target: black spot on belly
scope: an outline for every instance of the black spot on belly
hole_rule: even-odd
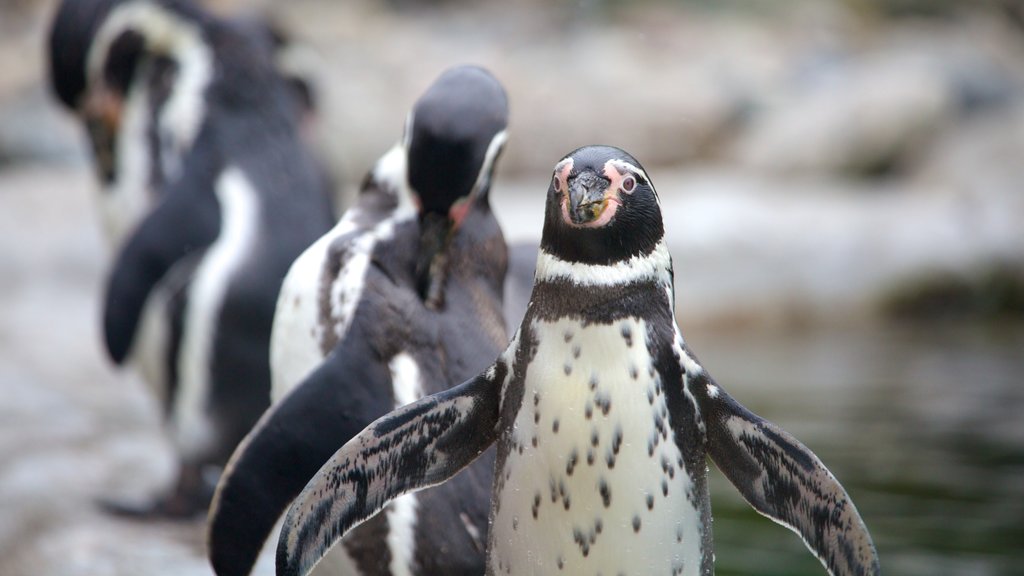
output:
[[[572,351],[573,356],[576,360],[580,357],[581,353],[581,348],[578,344],[573,346]]]
[[[590,390],[596,390],[596,388],[599,382],[597,377],[596,374],[592,374],[589,383]]]
[[[603,531],[603,521],[600,517],[595,520],[594,529],[596,533],[597,534],[601,534]]]
[[[566,472],[568,476],[572,476],[573,473],[578,460],[578,454],[576,449],[574,449],[569,456],[566,467]]]
[[[559,432],[559,426],[560,428],[559,419],[554,419],[552,425],[552,432],[556,434]]]
[[[599,444],[599,434],[596,428],[593,428],[591,434],[591,445],[596,448]]]
[[[639,516],[635,514],[632,521],[632,525],[635,533],[639,532],[641,528],[641,520]]]
[[[532,438],[532,445],[535,449],[538,445],[538,439],[536,435],[533,435]]]
[[[606,481],[603,477],[599,482],[599,492],[602,498],[603,504],[605,508],[609,508],[611,501],[611,491]]]
[[[663,496],[667,497],[668,493],[668,486],[667,482],[664,478],[662,481],[662,488]]]
[[[570,330],[566,330],[563,335],[564,341],[567,343],[573,339],[574,335],[572,331]]]
[[[623,433],[621,425],[617,425],[613,434],[612,441],[612,451],[616,456],[619,452],[623,439]]]
[[[564,566],[564,560],[560,555],[557,559],[557,566],[559,570],[563,570]]]
[[[579,528],[574,528],[573,534],[574,540],[579,546],[583,557],[587,557],[589,555],[590,543]]]
[[[631,379],[636,380],[638,379],[638,370],[636,366],[634,365],[630,365],[629,372]]]
[[[595,460],[595,454],[593,450],[594,449],[588,449],[587,456],[587,465],[592,466]]]
[[[654,496],[651,494],[647,494],[646,498],[646,502],[648,510],[652,510],[654,505]]]
[[[541,496],[539,490],[535,495],[532,508],[532,514],[534,519],[538,518],[539,509],[541,501]]]
[[[572,370],[572,366],[568,363],[564,364],[563,369],[565,375],[568,376],[571,374]]]
[[[627,345],[627,347],[632,347],[633,343],[632,333],[631,328],[627,325],[623,325],[621,328],[621,334]]]
[[[589,398],[586,402],[585,407],[584,414],[585,412],[585,418],[589,420],[593,417],[593,403]]]

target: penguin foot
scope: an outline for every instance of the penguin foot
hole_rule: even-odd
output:
[[[216,482],[205,478],[198,466],[183,466],[175,486],[167,492],[147,501],[134,501],[111,498],[100,498],[97,503],[104,511],[115,516],[143,520],[167,519],[172,520],[189,520],[206,515],[215,490]]]

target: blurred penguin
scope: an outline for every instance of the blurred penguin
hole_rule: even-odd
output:
[[[288,79],[275,68],[273,41],[249,26],[223,21],[182,0],[64,0],[57,11],[50,37],[51,77],[55,93],[86,124],[103,188],[100,207],[108,237],[117,254],[105,291],[104,334],[107,351],[118,365],[133,359],[162,402],[180,462],[179,478],[170,492],[143,506],[112,505],[117,512],[188,517],[205,509],[211,493],[201,474],[207,465],[222,465],[268,403],[270,382],[268,353],[270,331],[278,290],[292,260],[333,223],[329,186],[300,137],[301,116],[307,108]]]

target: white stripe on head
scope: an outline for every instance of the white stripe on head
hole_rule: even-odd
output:
[[[160,136],[170,138],[171,149],[160,151],[172,173],[180,162],[181,153],[192,143],[200,128],[205,113],[204,94],[213,76],[213,56],[198,26],[178,16],[156,3],[131,2],[119,6],[110,14],[89,51],[87,62],[88,85],[92,85],[101,77],[104,60],[113,42],[125,31],[134,30],[141,34],[146,43],[146,49],[172,57],[179,66],[179,74],[159,120]]]
[[[637,175],[650,185],[650,180],[644,170],[630,163],[620,159],[611,159],[606,162],[606,166],[610,164],[618,170],[622,174],[629,172]]]
[[[654,250],[648,255],[636,255],[627,260],[608,265],[590,264],[566,261],[548,253],[542,248],[539,252],[536,273],[536,282],[563,280],[580,286],[612,286],[647,281],[657,281],[671,283],[671,258],[664,241],[659,241]]]
[[[493,166],[499,154],[502,150],[507,140],[507,130],[502,130],[493,136],[488,146],[486,153],[476,180],[470,192],[470,197],[476,197],[491,178]]]

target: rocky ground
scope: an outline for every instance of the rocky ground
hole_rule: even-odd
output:
[[[375,8],[375,2],[263,2],[311,48],[308,59],[322,99],[322,155],[349,184],[399,135],[409,105],[439,71],[453,63],[476,62],[490,67],[507,85],[513,107],[511,136],[494,202],[512,240],[537,241],[543,197],[553,162],[575,146],[598,141],[623,146],[644,163],[661,193],[676,270],[680,314],[686,327],[859,323],[896,311],[914,313],[942,311],[1020,318],[1024,280],[1024,32],[994,8],[922,18],[885,19],[865,3],[792,3],[802,10],[751,13],[704,9],[701,4],[586,2],[526,10],[499,3],[471,9],[454,1],[432,8],[411,1],[398,13]],[[171,464],[155,410],[138,381],[107,366],[98,339],[98,301],[106,259],[90,194],[94,191],[80,131],[52,102],[42,81],[44,31],[54,0],[23,0],[0,6],[0,353],[0,574],[207,574],[199,524],[140,524],[113,520],[94,509],[94,498],[110,494],[143,495],[167,479]],[[219,9],[251,8],[254,2],[223,0]]]

